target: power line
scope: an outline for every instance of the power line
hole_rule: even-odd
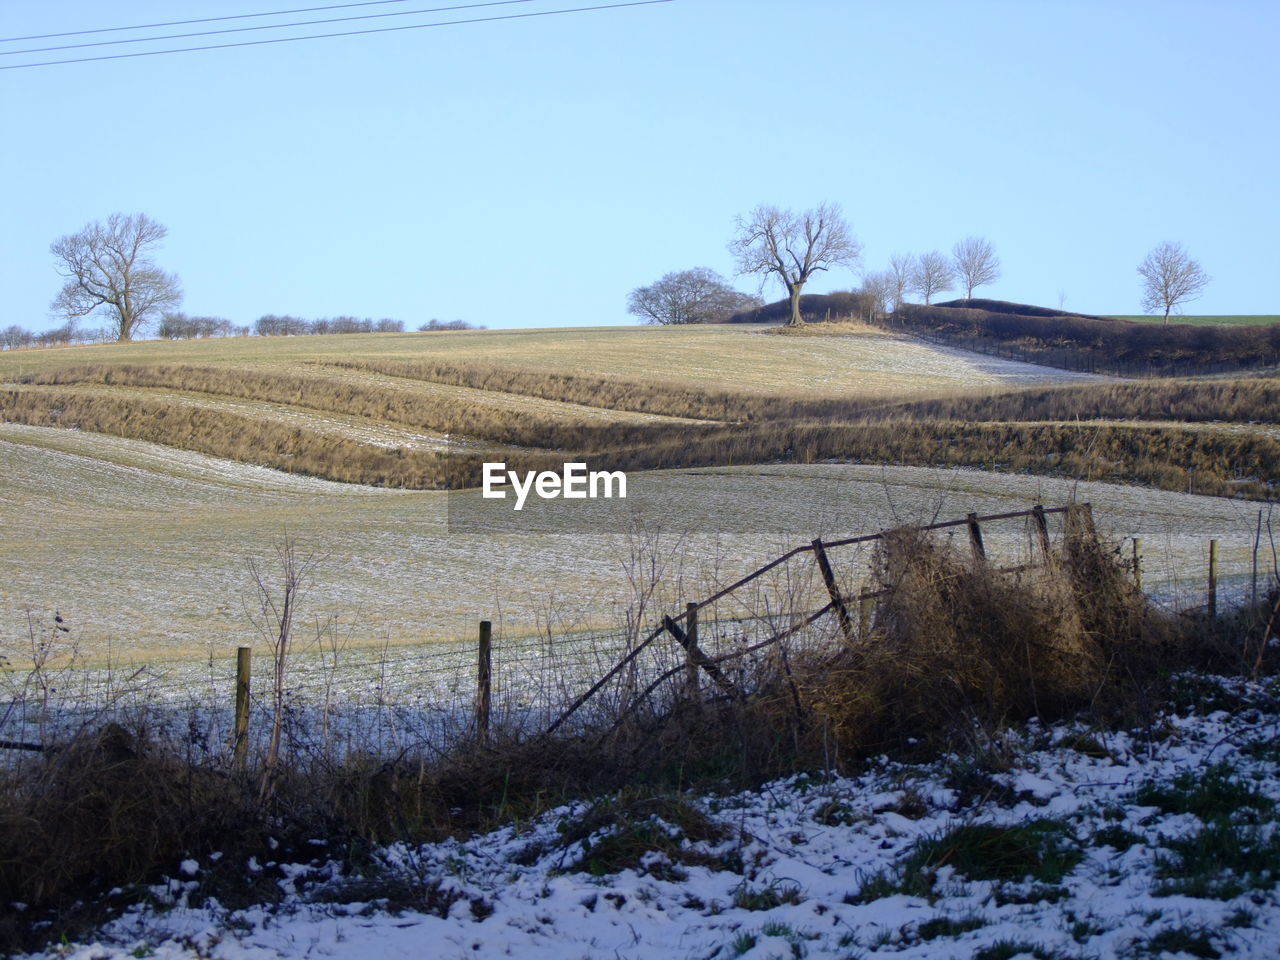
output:
[[[129,26],[113,27],[6,38],[0,38],[0,42],[15,42],[94,34],[100,33],[174,26],[182,26],[203,23],[227,21],[231,20],[314,12],[323,10],[348,8],[408,2],[408,0],[364,0],[364,2],[339,4],[268,12],[166,22]]]
[[[135,43],[266,30],[272,30],[303,26],[405,16],[532,2],[534,0],[489,0],[484,2],[414,10],[313,20],[228,28],[216,30],[99,41],[38,48],[30,48],[0,52],[0,56],[12,56],[35,53]]]
[[[669,3],[674,0],[630,0],[630,2],[597,5],[573,8],[452,21],[444,21],[323,34],[279,38],[131,53],[0,66],[0,71],[38,67],[125,59],[208,50],[256,46],[299,41],[375,34],[453,25],[464,25],[567,14]]]

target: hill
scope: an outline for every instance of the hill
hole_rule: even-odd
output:
[[[1070,369],[1133,376],[1198,375],[1272,366],[1280,362],[1280,325],[1234,325],[1154,324],[1100,316],[1084,315],[1001,301],[974,299],[952,301],[929,306],[905,304],[894,315],[891,325],[966,349]]]
[[[483,458],[504,457],[533,467],[585,456],[628,470],[725,462],[715,451],[743,426],[787,423],[828,416],[877,400],[1072,379],[1068,374],[970,357],[874,330],[830,344],[757,336],[752,328],[678,327],[263,338],[130,344],[0,353],[0,418],[29,425],[73,428],[141,440],[331,480],[417,489],[475,486]]]

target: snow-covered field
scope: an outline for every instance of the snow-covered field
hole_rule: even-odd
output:
[[[204,660],[213,655],[230,661],[238,644],[258,641],[244,611],[252,596],[245,558],[268,556],[273,540],[286,530],[325,560],[318,567],[305,616],[336,617],[351,646],[407,646],[473,638],[478,620],[492,619],[503,637],[538,636],[554,623],[556,632],[618,626],[635,595],[636,551],[644,548],[665,555],[663,607],[677,609],[816,536],[849,537],[896,525],[1025,509],[1036,502],[1092,501],[1100,528],[1113,537],[1142,536],[1147,548],[1147,585],[1202,603],[1208,538],[1219,538],[1224,576],[1248,575],[1257,515],[1256,504],[1125,486],[963,470],[823,464],[709,468],[632,474],[627,501],[573,501],[571,512],[526,510],[510,528],[469,530],[455,522],[457,502],[450,495],[335,484],[130,440],[8,424],[0,426],[0,619],[12,648],[2,650],[22,662],[27,610],[41,617],[60,610],[82,652],[92,657]],[[625,523],[603,509],[606,504],[625,505]],[[1002,531],[987,530],[988,546],[998,548]]]
[[[1137,732],[1113,733],[1071,724],[1030,727],[982,740],[972,752],[917,765],[881,759],[857,777],[798,776],[740,793],[653,799],[639,785],[626,796],[573,804],[481,836],[381,850],[378,867],[353,876],[322,855],[310,863],[251,862],[248,869],[275,883],[279,902],[231,911],[201,893],[209,861],[175,864],[172,879],[153,888],[150,898],[87,940],[50,949],[45,958],[382,958],[788,958],[818,957],[1013,958],[1275,957],[1280,954],[1280,846],[1276,805],[1280,798],[1280,688],[1232,681],[1188,680],[1184,705]]]

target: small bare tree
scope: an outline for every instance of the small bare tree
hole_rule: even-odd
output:
[[[966,299],[971,299],[974,288],[995,282],[1000,277],[1000,263],[990,242],[983,238],[970,236],[960,241],[953,248],[953,257],[956,271],[966,290]]]
[[[274,544],[274,567],[279,579],[278,590],[274,587],[271,576],[255,558],[248,558],[246,563],[254,592],[254,603],[247,613],[270,650],[272,661],[272,729],[263,771],[260,795],[265,800],[273,791],[283,729],[286,703],[286,681],[297,609],[311,585],[312,574],[322,558],[310,553],[300,555],[297,541],[287,533]]]
[[[747,217],[737,217],[735,235],[728,248],[736,257],[739,273],[758,274],[764,279],[774,275],[786,289],[790,303],[789,326],[802,325],[799,306],[802,289],[812,275],[838,265],[853,266],[860,262],[861,244],[852,234],[838,205],[823,203],[815,208],[798,213],[766,205],[757,206]]]
[[[916,260],[909,287],[920,295],[926,305],[930,304],[932,297],[938,293],[953,289],[955,281],[955,275],[949,259],[939,251],[921,254]]]
[[[50,249],[58,261],[58,272],[67,281],[50,308],[70,321],[100,311],[118,341],[129,341],[151,318],[181,303],[182,295],[177,275],[163,272],[151,261],[150,252],[167,234],[166,228],[144,214],[126,215],[117,213],[111,215],[104,224],[95,220],[78,233],[65,236],[51,244]]]
[[[890,258],[888,274],[892,277],[892,308],[895,312],[902,306],[908,290],[912,289],[912,279],[916,269],[916,258],[909,254],[895,254]]]
[[[866,275],[863,282],[862,292],[869,301],[870,313],[869,319],[873,322],[880,319],[892,310],[897,290],[895,277],[891,271],[881,271]]]
[[[1181,304],[1196,299],[1211,279],[1195,260],[1191,259],[1180,243],[1164,241],[1151,251],[1137,269],[1143,279],[1142,309],[1150,313],[1163,307],[1164,324],[1168,322],[1170,312]]]

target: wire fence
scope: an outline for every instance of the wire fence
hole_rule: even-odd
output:
[[[30,649],[12,653],[0,674],[0,763],[113,721],[179,740],[204,757],[223,757],[240,743],[259,744],[279,715],[285,749],[297,752],[401,751],[412,745],[443,750],[461,738],[484,738],[490,729],[529,735],[606,729],[624,715],[663,710],[689,695],[745,697],[760,665],[773,656],[797,656],[871,639],[876,600],[886,591],[876,568],[881,533],[800,545],[732,583],[709,589],[703,599],[665,608],[651,598],[614,630],[557,630],[549,627],[536,636],[505,636],[501,629],[476,639],[410,647],[349,647],[327,634],[288,651],[281,666],[270,649],[256,649],[244,673],[233,650],[213,652],[203,662],[86,665],[60,658],[58,625],[30,633]],[[1024,569],[1045,562],[1071,522],[1093,524],[1088,503],[955,519],[914,529],[933,531],[997,570]],[[1224,605],[1249,596],[1249,574],[1224,579],[1216,567],[1216,541],[1209,545],[1203,605]],[[1128,541],[1118,547],[1139,579],[1144,571],[1141,541]],[[241,683],[248,689],[248,712],[237,721],[236,692]]]

